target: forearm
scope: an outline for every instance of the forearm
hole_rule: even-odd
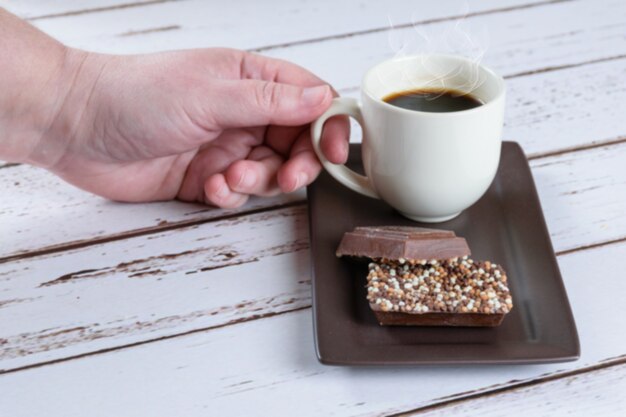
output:
[[[56,120],[65,100],[72,87],[72,80],[80,66],[80,60],[72,57],[79,52],[70,49],[13,15],[0,8],[0,159],[15,162],[27,162],[45,166],[53,163],[59,151],[45,140]]]

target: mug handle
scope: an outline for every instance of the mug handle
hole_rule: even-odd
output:
[[[355,119],[362,127],[364,126],[360,102],[352,98],[339,97],[334,99],[329,109],[316,120],[311,126],[311,137],[314,150],[327,172],[343,185],[359,193],[372,198],[380,198],[376,192],[371,182],[368,177],[361,175],[343,165],[334,164],[327,160],[321,150],[320,143],[322,135],[323,126],[328,118],[338,115],[347,115]]]

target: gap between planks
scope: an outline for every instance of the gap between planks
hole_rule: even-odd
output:
[[[183,1],[185,0],[150,0],[146,1],[142,1],[129,3],[125,3],[109,6],[98,7],[81,9],[77,10],[58,13],[52,13],[44,15],[30,17],[24,20],[31,21],[56,18],[75,16],[93,13],[132,8],[148,6],[158,4]]]
[[[194,329],[180,333],[149,339],[123,345],[101,349],[76,355],[69,356],[52,360],[40,362],[24,366],[7,369],[0,369],[0,375],[8,374],[40,367],[61,363],[76,359],[102,354],[134,347],[189,335],[202,332],[218,329],[251,321],[283,315],[309,309],[312,307],[310,305],[295,308],[283,311],[258,314],[238,319],[232,320],[228,322],[217,325]]]
[[[523,71],[502,76],[505,79],[511,79],[545,73],[569,69],[581,67],[588,65],[593,65],[593,64],[609,62],[619,60],[626,58],[626,54],[621,54],[617,55],[601,58],[593,59],[586,61],[555,66],[550,66],[527,71]],[[338,90],[339,93],[350,93],[359,91],[360,86],[353,86],[351,87],[345,87]]]
[[[565,255],[581,251],[598,248],[604,246],[626,242],[626,236],[619,238],[615,239],[597,243],[588,245],[585,245],[570,249],[561,251],[554,253],[558,256]]]
[[[161,32],[176,30],[181,29],[181,26],[177,25],[172,25],[168,26],[164,26],[146,29],[133,31],[133,30],[122,33],[117,36],[123,37],[134,36],[146,34],[150,33]]]
[[[529,387],[534,386],[553,381],[602,370],[621,365],[626,364],[626,355],[622,355],[617,357],[604,360],[596,364],[579,368],[573,370],[547,374],[528,381],[517,382],[513,381],[509,384],[505,383],[490,387],[484,388],[479,391],[471,391],[455,395],[453,398],[447,397],[441,398],[440,401],[423,407],[408,410],[397,413],[388,414],[384,417],[406,417],[438,409],[444,409],[447,407],[460,404],[467,401],[499,395],[503,393],[510,392]]]
[[[306,204],[305,200],[274,204],[270,206],[217,216],[212,218],[196,220],[190,220],[174,222],[159,226],[159,225],[129,231],[103,237],[98,237],[87,240],[83,240],[52,246],[15,255],[4,257],[0,257],[0,264],[14,261],[29,258],[76,249],[130,238],[158,233],[217,221],[227,220],[250,215],[273,211],[285,208],[300,206]]]
[[[271,45],[250,49],[249,52],[262,52],[295,46],[317,43],[346,38],[407,28],[418,26],[444,22],[447,21],[475,17],[521,10],[561,3],[575,1],[573,0],[549,0],[543,2],[519,5],[493,9],[477,12],[461,14],[444,17],[428,19],[392,26],[381,27],[364,30],[341,34],[331,35],[280,44]]]
[[[527,160],[531,161],[556,156],[594,149],[603,147],[607,147],[621,144],[626,142],[626,136],[620,136],[615,138],[597,141],[593,142],[589,144],[566,148],[558,150],[534,154],[527,156]]]
[[[573,0],[547,0],[539,3],[530,3],[475,12],[422,20],[398,25],[391,28],[387,26],[340,34],[331,35],[280,44],[269,45],[252,49],[249,50],[252,52],[259,52],[288,47],[356,36],[367,34],[387,31],[393,29],[399,29],[413,26],[424,25],[458,19],[501,13],[526,9],[548,5],[575,1]],[[81,9],[77,10],[58,13],[53,13],[26,18],[25,20],[30,21],[76,16],[81,15],[123,9],[136,8],[166,3],[186,1],[184,0],[146,0],[107,6]]]

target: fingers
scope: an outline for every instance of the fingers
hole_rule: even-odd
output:
[[[313,150],[310,139],[310,133],[307,129],[302,132],[292,147],[289,160],[283,163],[283,158],[271,148],[264,146],[255,147],[249,154],[246,160],[236,160],[222,172],[216,173],[209,176],[204,183],[204,198],[206,202],[223,208],[234,208],[243,205],[247,200],[249,195],[268,196],[276,195],[280,192],[292,192],[311,183],[317,176],[321,170],[321,166]]]
[[[350,125],[348,117],[343,116],[336,116],[329,119],[324,126],[320,146],[323,153],[330,162],[337,164],[343,164],[347,161],[349,148]]]
[[[271,196],[276,195],[281,191],[278,187],[276,176],[277,172],[283,161],[282,157],[267,147],[262,146],[254,149],[249,156],[247,160],[238,161],[232,164],[227,170],[225,174],[226,181],[230,189],[239,193],[252,194],[260,196]]]
[[[300,126],[281,126],[273,125],[268,127],[265,137],[265,144],[278,153],[286,158],[290,155],[291,149],[296,141],[305,130],[310,129],[310,125],[307,125]]]
[[[220,173],[214,174],[208,178],[204,185],[204,189],[205,199],[207,203],[223,208],[235,208],[245,204],[248,198],[248,195],[239,193],[231,190],[228,185],[224,175]]]
[[[221,129],[252,126],[261,126],[271,124],[289,126],[296,126],[309,123],[317,118],[330,106],[332,99],[332,93],[329,85],[323,85],[312,87],[304,87],[267,81],[248,80],[222,81],[215,86],[215,90],[211,97],[211,101],[207,103],[211,120]]]
[[[234,208],[243,205],[247,200],[249,195],[270,196],[279,194],[280,190],[277,183],[277,172],[283,161],[282,157],[266,146],[260,146],[253,149],[246,160],[240,160],[233,163],[222,173],[213,174],[206,181],[204,185],[205,202],[224,208]]]
[[[179,190],[178,197],[184,201],[197,201],[204,202],[206,199],[205,184],[208,178],[215,174],[224,172],[231,164],[248,156],[252,148],[262,141],[259,136],[262,136],[263,132],[252,129],[240,129],[238,130],[229,130],[222,133],[219,138],[210,143],[200,148],[195,156],[187,168],[184,178]]]
[[[313,150],[310,139],[310,131],[304,131],[294,145],[289,160],[284,163],[278,172],[277,178],[280,189],[284,192],[292,192],[311,183],[317,176],[321,169],[321,165],[316,156]]]

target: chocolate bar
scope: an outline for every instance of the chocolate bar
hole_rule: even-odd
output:
[[[502,267],[489,261],[479,262],[469,258],[470,251],[464,239],[449,231],[420,228],[393,226],[378,227],[361,227],[345,234],[337,251],[338,256],[347,255],[372,258],[367,279],[367,299],[380,325],[459,326],[483,326],[492,327],[500,324],[513,305],[507,282],[507,275]]]
[[[445,259],[469,255],[471,253],[465,239],[455,236],[455,232],[449,231],[414,227],[398,226],[382,226],[378,227],[357,227],[354,231],[345,233],[336,252],[337,256],[355,256],[373,258],[398,259]]]
[[[367,279],[367,299],[378,320],[381,325],[461,326],[498,326],[512,307],[512,299],[507,284],[507,276],[502,267],[490,262],[477,262],[465,256],[441,261],[433,260],[427,261],[381,260],[370,263]]]

